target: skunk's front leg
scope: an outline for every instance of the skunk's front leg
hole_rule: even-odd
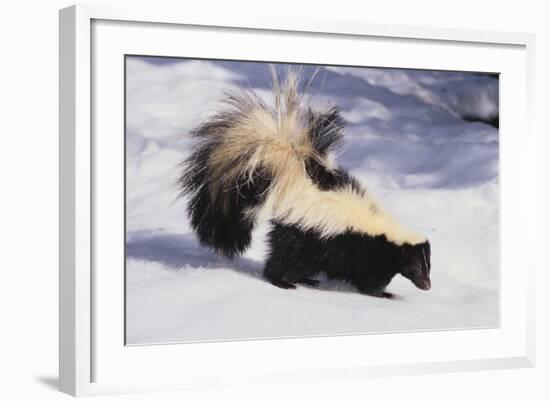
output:
[[[374,290],[362,291],[360,288],[360,293],[370,296],[379,298],[383,298],[390,299],[394,297],[394,295],[383,290]]]
[[[351,282],[359,291],[362,294],[380,298],[393,298],[393,295],[385,291],[386,287],[390,284],[394,274],[384,274],[377,270],[371,267],[369,270],[363,269],[356,271],[351,280]]]
[[[389,283],[384,282],[382,283],[374,283],[370,281],[366,283],[364,282],[360,282],[356,281],[351,283],[354,284],[361,294],[367,295],[380,298],[392,298],[393,296],[392,294],[385,291],[386,288]]]

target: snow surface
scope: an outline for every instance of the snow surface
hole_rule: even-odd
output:
[[[346,144],[335,161],[351,171],[392,212],[405,223],[428,236],[432,245],[432,289],[426,293],[418,290],[407,280],[398,275],[387,288],[396,297],[389,300],[363,296],[347,283],[323,279],[320,288],[299,287],[295,290],[282,290],[266,282],[261,276],[268,225],[264,222],[254,234],[253,246],[243,257],[229,261],[200,246],[188,225],[184,201],[177,199],[178,164],[189,152],[190,144],[187,132],[216,110],[224,90],[236,84],[247,85],[268,98],[270,76],[266,64],[139,57],[127,57],[127,199],[126,328],[128,344],[327,335],[422,330],[493,327],[499,325],[499,238],[498,129],[484,122],[498,117],[498,80],[490,76],[471,73],[340,67],[319,68],[311,90],[316,102],[339,104],[347,123]],[[304,77],[312,74],[316,68],[309,66],[303,68]]]

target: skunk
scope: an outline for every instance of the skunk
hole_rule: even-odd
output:
[[[190,133],[198,141],[192,155],[182,162],[182,171],[178,181],[182,196],[188,197],[187,210],[191,225],[201,244],[230,257],[242,254],[250,244],[253,229],[259,220],[269,219],[272,225],[268,238],[269,250],[263,274],[268,281],[279,287],[287,289],[296,288],[296,284],[314,285],[319,283],[313,277],[322,272],[330,278],[348,281],[361,293],[379,297],[391,297],[384,290],[396,274],[401,274],[422,290],[430,289],[430,245],[427,239],[403,226],[377,203],[359,182],[344,170],[333,165],[329,154],[343,142],[344,121],[337,107],[331,106],[316,110],[304,98],[311,81],[304,85],[297,74],[290,71],[282,78],[273,68],[273,105],[269,105],[251,90],[243,88],[226,93],[222,110]]]

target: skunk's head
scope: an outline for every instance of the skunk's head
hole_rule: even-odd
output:
[[[431,264],[430,261],[431,254],[429,241],[424,242],[419,244],[413,245],[406,244],[402,245],[401,255],[402,259],[400,274],[412,281],[417,288],[424,290],[428,290],[431,288],[430,273]]]

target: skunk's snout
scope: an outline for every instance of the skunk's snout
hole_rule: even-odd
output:
[[[431,282],[429,278],[418,278],[420,279],[413,280],[413,282],[417,288],[427,291],[428,290],[431,288]]]
[[[428,279],[424,279],[422,283],[418,288],[423,289],[421,290],[426,290],[426,291],[430,289],[431,287],[431,281]]]

